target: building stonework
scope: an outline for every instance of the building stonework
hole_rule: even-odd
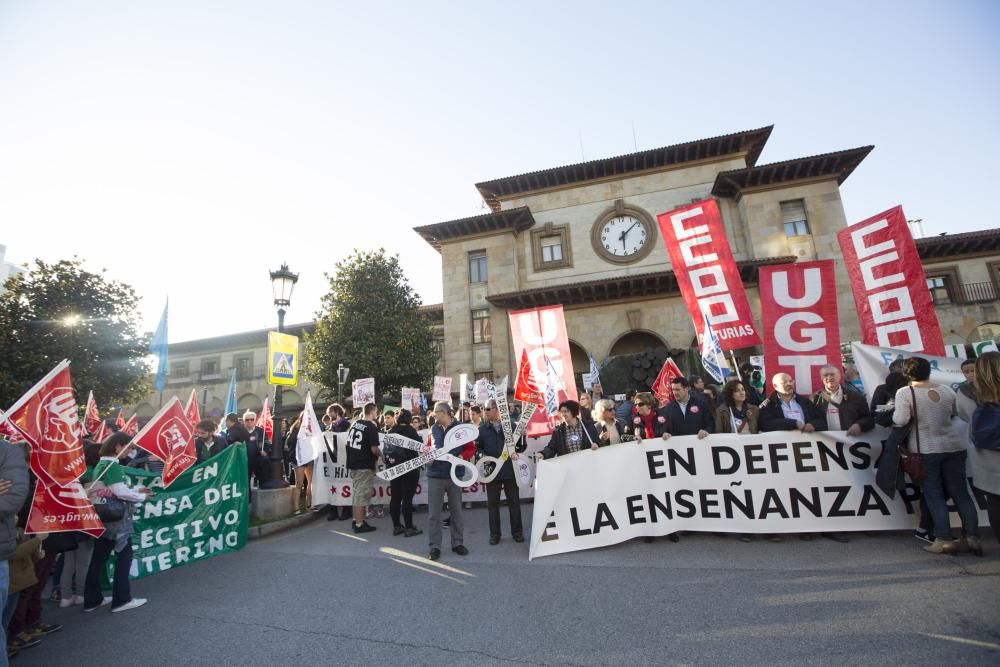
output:
[[[594,225],[617,211],[654,221],[659,214],[712,196],[718,204],[735,260],[741,267],[749,302],[759,322],[760,302],[756,279],[758,265],[834,258],[843,342],[860,339],[860,325],[836,234],[848,225],[839,187],[872,150],[870,146],[765,165],[756,162],[772,128],[763,128],[639,153],[544,170],[477,184],[491,214],[418,227],[416,231],[441,253],[444,303],[443,373],[456,381],[459,374],[500,377],[516,372],[508,321],[509,310],[563,304],[576,373],[586,371],[588,353],[599,360],[652,345],[683,349],[692,345],[695,330],[672,276],[672,267],[655,221],[652,226],[652,251],[638,252],[631,263],[604,256],[594,244]],[[947,289],[933,292],[946,344],[978,340],[994,324],[1000,337],[997,295],[1000,287],[1000,229],[916,241],[929,276],[944,276]],[[473,318],[488,310],[490,340],[478,343],[473,338],[482,325]],[[474,282],[473,265],[478,255],[485,255],[486,280]]]

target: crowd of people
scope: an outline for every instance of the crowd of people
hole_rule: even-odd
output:
[[[1000,352],[989,352],[961,364],[966,380],[956,388],[931,381],[931,364],[919,355],[893,362],[883,384],[873,389],[870,401],[835,365],[821,369],[823,388],[809,396],[797,392],[793,378],[785,373],[774,374],[768,395],[738,378],[716,388],[697,377],[675,377],[671,383],[673,398],[662,406],[649,392],[629,392],[620,403],[581,390],[579,401],[565,400],[559,406],[560,421],[544,447],[533,455],[538,461],[650,439],[692,435],[702,440],[714,433],[754,434],[771,431],[844,431],[855,437],[880,425],[892,428],[877,473],[877,483],[889,496],[904,488],[904,470],[920,489],[920,524],[915,534],[933,554],[983,553],[975,501],[969,492],[968,479],[985,505],[992,531],[1000,543]],[[132,504],[151,496],[150,489],[129,487],[125,482],[125,466],[162,473],[163,462],[134,446],[129,435],[117,431],[99,443],[83,440],[87,469],[80,482],[127,507],[118,520],[105,521],[105,533],[95,539],[83,533],[27,534],[23,533],[36,479],[27,467],[29,445],[0,440],[0,584],[7,584],[3,616],[9,656],[34,645],[62,626],[42,621],[42,594],[51,580],[51,598],[62,607],[81,606],[86,613],[108,606],[113,614],[141,607],[147,600],[132,596],[128,574],[132,559]],[[393,433],[420,442],[422,430],[431,447],[443,448],[449,431],[462,422],[478,427],[477,441],[459,453],[469,461],[479,456],[500,458],[505,448],[504,425],[495,399],[481,405],[463,404],[457,415],[450,401],[438,402],[426,417],[405,409],[380,411],[369,401],[351,415],[340,404],[329,405],[322,419],[323,430],[346,434],[346,465],[353,484],[352,508],[328,507],[328,520],[351,520],[354,533],[375,531],[367,519],[380,517],[381,505],[371,505],[378,461],[391,468],[419,456],[408,448],[380,444],[379,433]],[[246,443],[250,482],[266,480],[268,459],[277,454],[292,463],[301,420],[287,426],[282,452],[275,452],[253,412],[226,414],[224,435],[210,418],[200,421],[193,431],[198,462],[214,457],[234,443]],[[470,552],[464,542],[462,489],[451,478],[451,462],[436,459],[427,467],[428,558],[441,558],[444,528],[448,528],[451,552],[464,556]],[[519,493],[512,465],[527,449],[523,435],[512,454],[486,488],[490,546],[502,541],[501,495],[506,499],[509,535],[516,543],[525,541]],[[393,536],[414,537],[424,533],[414,520],[419,468],[392,480],[389,509]],[[312,507],[312,465],[286,469],[305,508]],[[116,557],[110,597],[102,592],[101,576],[112,553]],[[962,528],[951,527],[949,502],[956,508]],[[510,400],[512,425],[519,419],[517,403]],[[844,533],[822,533],[831,540],[849,541]],[[955,420],[968,423],[964,437]],[[680,534],[666,536],[676,543]]]

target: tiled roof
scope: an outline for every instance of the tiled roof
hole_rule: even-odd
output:
[[[825,177],[836,177],[838,185],[842,184],[874,147],[866,146],[836,152],[804,157],[780,162],[721,172],[717,176],[711,194],[722,197],[732,197],[745,189],[805,179]]]

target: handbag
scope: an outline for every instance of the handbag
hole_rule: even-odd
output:
[[[120,521],[124,518],[127,508],[126,502],[116,496],[102,483],[100,487],[95,487],[110,467],[109,464],[87,489],[87,496],[94,507],[99,519],[105,523]]]
[[[920,439],[919,430],[917,422],[917,402],[913,388],[910,386],[913,405],[913,415],[909,426],[915,435],[916,447],[916,452],[911,452],[904,447],[899,450],[900,465],[905,473],[915,482],[922,480],[926,477],[926,471],[925,462],[920,450]]]

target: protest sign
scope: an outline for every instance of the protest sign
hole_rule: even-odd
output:
[[[835,270],[833,259],[761,267],[759,280],[766,365],[770,374],[785,373],[794,378],[796,391],[808,396],[822,387],[820,370],[825,365],[841,366],[840,339]]]
[[[531,394],[530,387],[523,387],[522,378],[531,378],[536,385],[542,398],[540,402],[544,404],[544,397],[551,391],[557,404],[567,399],[578,400],[564,316],[562,306],[551,306],[542,308],[509,312],[509,317],[515,355],[522,360],[522,367],[519,371],[518,386],[523,388],[520,394],[516,391],[515,396],[520,400],[532,400],[524,397]],[[543,411],[537,411],[527,428],[527,436],[534,437],[550,434],[555,424],[561,421],[557,415],[551,417]],[[555,378],[555,386],[550,387],[549,377]],[[548,368],[551,364],[551,374]]]
[[[719,338],[722,349],[727,351],[760,344],[760,340],[738,268],[735,262],[717,204],[712,198],[657,215],[657,219],[671,262],[673,272],[700,341],[704,333],[705,316]]]
[[[135,505],[133,541],[134,556],[130,574],[133,580],[185,564],[241,549],[246,545],[249,523],[249,495],[246,447],[242,443],[229,446],[218,455],[183,472],[167,490],[156,473],[125,467],[126,482],[130,487],[146,486],[154,491],[151,497]],[[113,577],[113,563],[108,564],[108,575]]]
[[[840,231],[837,235],[842,251],[861,325],[862,343],[939,356],[944,356],[944,345],[932,298],[927,288],[925,272],[901,206],[897,206]]]
[[[452,378],[450,377],[435,376],[434,381],[432,397],[432,401],[451,401],[451,388]]]
[[[883,384],[889,372],[888,367],[895,360],[913,356],[914,353],[903,350],[872,346],[852,341],[851,348],[855,365],[869,398],[876,387]],[[963,359],[942,356],[936,356],[921,354],[931,365],[930,382],[943,384],[955,389],[966,380],[960,369]]]
[[[691,436],[616,445],[571,454],[542,462],[537,468],[530,553],[531,558],[616,544],[636,537],[665,535],[681,530],[746,533],[826,532],[912,529],[919,511],[919,492],[913,484],[890,500],[875,484],[875,468],[888,430],[880,429],[858,437],[849,437],[843,432],[774,432],[752,435],[715,434],[704,440]],[[980,512],[980,524],[985,522],[985,512]]]

